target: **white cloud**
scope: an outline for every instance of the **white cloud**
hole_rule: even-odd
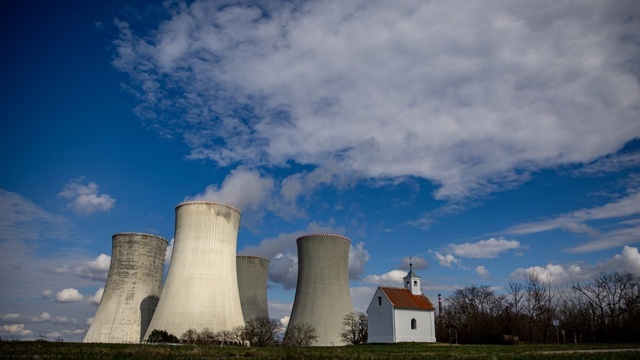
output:
[[[110,265],[111,257],[103,253],[98,256],[94,260],[86,262],[82,266],[76,267],[74,271],[76,275],[89,279],[96,280],[106,280],[108,276],[108,273]]]
[[[65,316],[56,316],[52,321],[53,324],[65,324],[70,322],[70,320]]]
[[[588,209],[583,209],[564,214],[552,219],[526,223],[511,227],[503,232],[507,234],[519,235],[535,233],[557,229],[571,224],[580,223],[587,221],[609,219],[623,217],[638,214],[640,214],[640,191],[629,194],[623,198],[616,201],[599,207]]]
[[[20,318],[20,315],[15,313],[9,313],[11,314],[6,314],[1,317],[1,320],[5,322],[14,321]]]
[[[559,264],[548,264],[545,266],[534,266],[527,268],[517,268],[509,277],[522,280],[526,280],[531,275],[535,276],[539,279],[544,282],[550,281],[556,284],[564,284],[588,278],[591,274],[588,267],[586,268],[577,264],[573,264],[566,266]]]
[[[640,189],[629,189],[629,194],[622,198],[598,207],[579,210],[560,215],[554,218],[521,224],[505,229],[504,233],[512,235],[522,235],[560,229],[578,233],[585,233],[595,239],[580,245],[567,249],[567,251],[577,253],[596,251],[630,244],[639,242],[640,225],[631,222],[621,221],[616,229],[604,232],[583,223],[590,221],[623,218],[640,214]]]
[[[53,291],[47,289],[42,292],[41,296],[46,299],[51,298],[51,297],[53,293]]]
[[[372,299],[377,287],[367,286],[360,286],[358,287],[350,287],[350,291],[352,300],[353,307],[355,312],[365,312],[369,304]]]
[[[388,272],[381,275],[369,275],[362,279],[361,282],[367,284],[382,285],[393,286],[397,287],[403,285],[403,278],[407,275],[407,271],[401,270],[393,270]]]
[[[297,283],[298,257],[292,253],[288,252],[283,254],[279,253],[271,260],[269,268],[269,280],[280,285],[286,290],[294,289]]]
[[[82,294],[80,294],[78,290],[73,288],[67,288],[60,291],[56,294],[56,298],[55,301],[58,302],[78,302],[83,300],[84,298]]]
[[[184,201],[212,201],[230,205],[238,208],[241,210],[257,210],[263,206],[265,201],[268,201],[268,196],[273,192],[274,186],[274,180],[269,177],[263,177],[257,170],[251,170],[240,167],[231,171],[229,175],[225,178],[220,187],[216,185],[209,185],[204,192],[192,197],[187,197]]]
[[[50,314],[46,312],[42,312],[39,316],[34,316],[30,318],[30,321],[33,322],[48,322],[52,320],[52,318]]]
[[[290,316],[285,316],[281,318],[280,319],[279,321],[283,328],[286,329],[288,327],[289,319],[290,321]]]
[[[3,335],[20,336],[27,336],[32,334],[33,332],[29,330],[24,329],[24,324],[13,324],[9,325],[3,325],[2,327],[2,331]]]
[[[275,300],[268,300],[269,316],[272,318],[279,319],[281,324],[286,328],[288,323],[292,308],[293,303],[288,303]]]
[[[475,243],[451,244],[448,245],[449,249],[455,254],[461,257],[468,258],[480,258],[484,259],[497,257],[501,253],[507,251],[521,248],[522,245],[517,241],[513,240],[507,240],[503,238],[491,238],[487,240],[482,240]]]
[[[640,277],[640,254],[637,247],[624,246],[623,250],[621,254],[616,254],[613,258],[608,260],[605,264],[605,268],[615,270],[619,272],[629,272],[634,274]]]
[[[124,21],[115,21],[122,33],[116,43],[115,66],[131,75],[133,89],[142,102],[135,111],[166,132],[183,133],[194,158],[209,158],[224,166],[237,162],[249,165],[286,166],[289,161],[320,166],[330,159],[344,171],[375,178],[413,176],[428,179],[438,186],[435,196],[440,199],[458,199],[510,187],[527,180],[530,171],[565,164],[590,162],[615,151],[640,134],[639,111],[640,91],[635,71],[622,64],[632,63],[639,45],[623,39],[635,36],[638,18],[631,2],[612,4],[595,0],[562,4],[549,0],[526,4],[503,0],[475,3],[461,1],[347,2],[331,1],[268,3],[260,7],[249,5],[220,7],[216,2],[204,0],[173,8],[169,19],[140,39]],[[293,180],[286,191],[296,195],[306,184]]]
[[[485,266],[481,265],[482,266],[478,266],[475,268],[475,272],[481,277],[484,278],[488,278],[490,275],[489,271],[487,270]]]
[[[591,265],[578,263],[568,264],[552,264],[550,263],[545,266],[534,266],[527,268],[518,268],[513,271],[509,277],[522,280],[526,279],[529,274],[537,275],[541,280],[546,281],[550,280],[558,284],[564,284],[587,280],[601,272],[612,271],[616,271],[621,273],[630,272],[636,275],[640,276],[640,254],[637,247],[625,246],[620,254],[617,254],[608,260]]]
[[[70,229],[72,225],[68,219],[48,212],[31,201],[16,193],[10,192],[0,188],[0,240],[6,240],[14,241],[18,240],[27,241],[31,241],[52,238],[68,238],[71,234]]]
[[[169,265],[170,263],[173,250],[174,243],[174,239],[173,237],[170,241],[166,251],[165,256],[164,265]]]
[[[116,200],[107,194],[98,194],[99,186],[91,181],[86,185],[81,183],[83,178],[71,180],[57,196],[70,200],[68,206],[74,210],[78,215],[88,215],[97,211],[109,211],[114,205]]]
[[[433,253],[435,257],[438,261],[441,266],[444,266],[450,268],[452,267],[452,264],[456,264],[459,268],[465,269],[467,268],[462,265],[461,260],[450,254],[448,254],[444,255],[436,251]]]
[[[364,266],[368,261],[370,257],[369,253],[364,247],[364,242],[360,242],[354,246],[353,244],[350,245],[349,258],[349,279],[356,280],[360,279],[364,273]]]
[[[94,319],[94,317],[90,317],[88,319],[87,317],[85,324],[87,325],[85,326],[90,326],[92,323]]]
[[[632,227],[627,227],[607,232],[600,235],[596,239],[571,248],[565,250],[574,253],[581,253],[602,250],[634,243],[640,242],[640,225]]]
[[[97,307],[100,303],[104,292],[104,288],[99,288],[94,295],[88,297],[88,302],[92,305],[96,305]]]
[[[640,152],[617,154],[604,157],[575,170],[574,175],[600,176],[606,174],[606,173],[617,172],[626,168],[636,167],[640,166]]]

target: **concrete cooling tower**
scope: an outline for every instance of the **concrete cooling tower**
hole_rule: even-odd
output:
[[[327,234],[305,235],[297,239],[298,257],[298,273],[296,293],[292,311],[285,338],[292,327],[297,324],[307,323],[314,327],[317,333],[317,341],[311,345],[316,346],[334,346],[345,345],[340,336],[344,316],[353,311],[348,278],[348,269],[350,240],[343,236]]]
[[[237,272],[238,284],[243,316],[245,321],[258,317],[269,317],[267,298],[267,287],[269,260],[261,257],[253,256],[241,256],[236,257],[237,265]]]
[[[228,330],[244,325],[237,280],[236,265],[236,250],[240,211],[230,206],[210,202],[194,201],[176,205],[175,235],[171,262],[158,307],[144,337],[146,340],[153,329],[164,330],[179,337],[190,328],[199,332],[207,328],[213,332]]]
[[[112,236],[112,253],[109,271],[101,302],[83,342],[88,343],[139,343],[146,331],[156,308],[161,292],[164,260],[168,241],[163,238],[153,235],[138,233],[119,233]]]

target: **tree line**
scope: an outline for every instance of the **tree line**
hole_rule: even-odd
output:
[[[578,282],[567,286],[559,287],[550,279],[544,279],[532,273],[528,274],[526,281],[509,283],[505,294],[498,294],[487,285],[475,285],[456,290],[446,302],[436,320],[436,335],[439,341],[449,341],[451,332],[457,332],[457,338],[460,343],[484,343],[525,342],[529,343],[584,342],[636,342],[640,339],[640,278],[632,273],[602,272],[583,283]],[[554,326],[554,320],[558,320],[558,327]]]

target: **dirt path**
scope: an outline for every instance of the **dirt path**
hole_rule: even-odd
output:
[[[627,348],[625,349],[602,349],[580,350],[566,350],[548,351],[544,351],[538,352],[541,354],[552,354],[575,353],[598,353],[617,352],[636,351],[640,351],[640,348]]]

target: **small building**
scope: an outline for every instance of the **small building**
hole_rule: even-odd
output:
[[[435,329],[435,308],[429,299],[422,293],[420,285],[420,277],[413,272],[411,263],[410,270],[404,280],[404,288],[388,287],[378,287],[367,309],[368,319],[368,343],[419,342],[436,342]]]

